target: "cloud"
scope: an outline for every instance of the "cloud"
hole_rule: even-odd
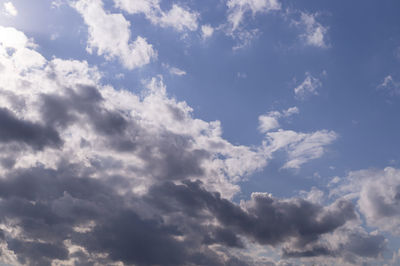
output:
[[[295,107],[288,108],[288,109],[283,111],[283,116],[285,117],[289,117],[295,114],[299,114],[299,110],[298,107],[294,106]]]
[[[160,7],[160,3],[159,5],[160,0],[135,0],[131,1],[119,0],[114,0],[116,7],[120,8],[131,14],[135,14],[140,13],[150,14],[154,12],[158,12]]]
[[[350,230],[345,227],[343,227],[324,240],[325,244],[318,243],[305,248],[303,247],[298,248],[288,247],[283,248],[283,258],[301,258],[311,264],[316,263],[320,264],[325,263],[336,265],[362,265],[377,259],[374,261],[379,261],[387,247],[387,241],[384,236],[374,233],[368,233],[360,228],[355,228]]]
[[[88,30],[89,31],[87,52],[92,53],[95,48],[98,55],[104,55],[107,60],[118,58],[125,68],[132,69],[137,68],[147,64],[152,60],[156,58],[157,54],[152,45],[148,44],[145,38],[138,36],[134,42],[130,41],[131,36],[129,28],[130,28],[130,23],[124,18],[122,14],[111,14],[106,12],[103,8],[103,4],[101,0],[90,1],[86,0],[80,0],[73,3],[73,7],[81,14],[85,22],[88,26]]]
[[[385,77],[382,83],[378,85],[378,89],[383,89],[389,92],[389,94],[394,95],[400,95],[400,82],[397,81],[393,79],[394,78],[390,75],[389,75]]]
[[[332,189],[331,194],[334,195],[341,195],[357,199],[358,204],[360,211],[365,217],[368,224],[381,230],[393,233],[400,236],[400,170],[389,167],[382,170],[362,170],[350,172],[348,176],[341,180],[336,187]]]
[[[175,185],[171,183],[158,187],[152,188],[156,190],[150,195],[156,195],[158,199],[150,198],[149,200],[163,210],[175,212],[178,208],[190,209],[194,211],[194,215],[200,215],[205,209],[211,212],[223,226],[234,231],[249,237],[261,244],[276,245],[293,238],[299,243],[309,243],[318,240],[320,235],[330,232],[343,225],[348,221],[356,218],[353,206],[350,202],[342,201],[335,202],[330,206],[325,207],[300,199],[290,199],[280,200],[273,197],[267,193],[253,193],[250,201],[242,202],[240,206],[220,197],[220,193],[211,193],[203,189],[199,182],[186,182],[182,185]]]
[[[162,66],[168,70],[171,75],[175,75],[180,76],[186,75],[186,71],[183,70],[176,67],[173,67],[168,64],[164,64],[163,62]]]
[[[0,131],[0,173],[0,248],[3,262],[12,265],[50,265],[54,264],[77,265],[111,265],[116,263],[146,265],[251,265],[256,260],[245,256],[249,243],[284,251],[287,256],[305,257],[312,251],[320,258],[333,255],[316,248],[327,242],[348,247],[346,254],[359,258],[367,253],[373,256],[379,253],[384,239],[353,230],[349,225],[359,220],[353,202],[341,197],[328,204],[297,198],[278,198],[266,193],[253,193],[250,199],[236,204],[230,199],[239,192],[238,182],[266,166],[274,151],[281,149],[288,151],[291,168],[322,154],[324,145],[334,138],[335,133],[327,131],[304,133],[289,131],[266,132],[266,142],[258,147],[235,145],[223,138],[220,121],[207,122],[193,117],[191,108],[186,104],[168,96],[161,76],[145,81],[140,95],[100,83],[101,73],[85,61],[53,59],[48,60],[35,51],[35,44],[21,32],[11,28],[0,27],[0,62],[2,66],[0,80],[0,117],[3,126]],[[298,113],[298,108],[290,108],[279,113],[279,117],[285,117]],[[329,240],[339,236],[341,241]],[[358,241],[363,244],[346,244]]]
[[[283,130],[281,129],[274,132],[267,132],[266,135],[267,145],[265,149],[271,152],[273,152],[283,148],[287,153],[288,157],[288,161],[284,164],[283,168],[299,168],[303,164],[311,160],[319,158],[324,154],[326,146],[332,143],[338,136],[334,131],[322,130],[310,133],[297,132],[290,130]]]
[[[187,29],[191,31],[197,30],[198,26],[197,19],[198,15],[199,14],[190,12],[179,6],[175,4],[174,4],[170,10],[166,13],[164,13],[162,17],[159,20],[160,25],[164,27],[168,27],[169,26],[174,28],[179,31],[184,31],[182,30]]]
[[[250,45],[252,40],[256,38],[260,35],[260,30],[256,28],[254,29],[248,29],[242,26],[244,24],[243,22],[248,14],[251,13],[252,17],[260,13],[267,13],[272,11],[276,11],[281,9],[281,5],[279,1],[275,0],[229,0],[226,4],[228,8],[227,13],[227,22],[219,27],[219,29],[223,29],[227,35],[233,38],[237,42],[233,48],[233,50],[241,49]]]
[[[284,164],[283,168],[300,168],[301,165],[311,160],[319,158],[324,154],[325,149],[324,147],[332,143],[338,136],[334,131],[322,130],[309,133],[298,132],[291,130],[283,130],[278,122],[280,118],[286,118],[299,113],[299,109],[295,106],[281,112],[277,111],[272,111],[264,115],[259,116],[259,131],[265,134],[265,139],[263,152],[270,155],[279,150],[283,150],[286,152],[288,161]]]
[[[280,126],[278,120],[278,119],[283,117],[286,118],[299,113],[299,109],[296,107],[292,107],[288,109],[281,112],[276,111],[272,111],[264,115],[259,116],[259,130],[261,133],[265,133],[273,129],[279,128]]]
[[[171,9],[167,11],[162,10],[160,4],[160,0],[136,0],[132,1],[128,0],[114,0],[115,6],[131,14],[136,14],[143,13],[153,24],[158,25],[162,27],[171,27],[180,32],[187,30],[192,31],[197,30],[198,26],[198,20],[199,14],[176,4],[173,4]]]
[[[17,10],[13,4],[12,2],[5,2],[3,5],[3,7],[5,11],[5,12],[8,16],[12,16],[14,17],[18,15],[18,11]]]
[[[228,12],[228,21],[231,26],[231,30],[234,31],[238,29],[244,19],[244,15],[248,12],[251,12],[253,16],[258,13],[264,13],[269,12],[274,10],[278,10],[282,7],[278,0],[230,0],[227,2]]]
[[[202,25],[201,28],[202,33],[202,37],[204,40],[209,38],[213,35],[214,31],[214,28],[212,26],[208,25]]]
[[[306,44],[312,46],[322,48],[327,48],[328,46],[326,42],[326,36],[328,28],[319,23],[316,18],[319,14],[310,14],[303,12],[301,12],[299,21],[293,21],[294,24],[300,27],[304,28],[305,33],[300,36]]]
[[[317,91],[322,85],[321,81],[317,78],[313,77],[309,72],[306,72],[305,75],[306,77],[304,81],[298,86],[294,89],[295,96],[299,99],[303,99],[311,95],[318,95],[318,91]]]
[[[263,115],[259,116],[259,130],[261,133],[265,133],[280,126],[278,122],[277,118],[270,114],[266,115]]]
[[[62,142],[59,135],[57,131],[50,127],[42,126],[42,125],[18,119],[15,115],[5,108],[0,108],[0,122],[2,126],[0,130],[0,142],[7,143],[23,143],[28,145],[35,149],[39,149],[40,150],[47,146],[51,146],[55,147],[60,146]]]

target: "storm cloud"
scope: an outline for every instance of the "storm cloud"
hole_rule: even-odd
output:
[[[41,150],[46,147],[59,147],[62,143],[61,138],[56,130],[49,126],[44,126],[40,124],[20,119],[19,119],[9,110],[5,108],[0,108],[0,124],[2,125],[0,129],[0,142],[7,143],[22,143],[28,145],[37,150]]]

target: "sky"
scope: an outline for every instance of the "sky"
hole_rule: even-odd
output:
[[[237,266],[364,265],[400,266],[400,30],[400,1],[254,0],[62,0],[0,0],[0,265],[217,265]]]

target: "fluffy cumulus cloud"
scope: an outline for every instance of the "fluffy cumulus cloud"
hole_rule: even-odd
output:
[[[389,167],[382,170],[372,170],[374,169],[350,172],[348,176],[342,179],[335,188],[330,192],[334,195],[337,194],[356,199],[360,210],[369,225],[378,229],[400,235],[400,170]]]
[[[114,0],[115,6],[131,14],[139,14],[141,13],[154,24],[163,27],[171,27],[178,31],[182,32],[186,30],[193,31],[197,30],[198,26],[198,20],[199,14],[189,9],[173,3],[172,8],[167,11],[162,10],[159,0]]]
[[[323,48],[327,48],[328,46],[326,39],[326,35],[328,31],[328,28],[319,23],[316,18],[317,18],[318,14],[312,14],[301,12],[300,15],[300,20],[297,21],[293,21],[293,23],[305,30],[301,37],[305,44],[316,47]]]
[[[135,41],[131,41],[130,23],[126,20],[122,14],[112,14],[105,11],[101,0],[87,1],[89,0],[80,0],[72,3],[73,7],[81,14],[88,28],[88,44],[87,49],[90,54],[96,49],[98,55],[103,55],[108,60],[116,58],[128,69],[133,69],[147,64],[152,60],[156,58],[157,54],[152,45],[147,42],[145,38],[138,36]]]
[[[5,13],[6,13],[6,15],[15,17],[16,16],[18,15],[18,12],[16,8],[12,2],[5,2],[3,5]]]
[[[244,19],[246,13],[250,12],[253,16],[258,13],[263,13],[275,10],[279,10],[282,6],[278,0],[230,0],[227,1],[228,13],[228,22],[230,23],[232,31],[234,31],[239,28]]]
[[[266,141],[258,147],[233,145],[222,137],[219,121],[207,122],[193,117],[191,107],[168,96],[161,76],[146,81],[141,95],[102,84],[99,71],[84,61],[64,60],[56,58],[48,60],[36,51],[34,43],[22,33],[12,28],[0,27],[0,119],[2,126],[0,130],[0,245],[2,262],[15,265],[266,265],[266,260],[248,256],[247,248],[255,245],[272,249],[281,254],[283,260],[289,261],[301,258],[334,259],[357,263],[366,259],[379,257],[386,244],[384,237],[376,233],[368,233],[358,227],[359,216],[351,200],[340,198],[326,204],[310,199],[278,198],[266,193],[253,193],[250,199],[235,203],[230,199],[239,191],[237,182],[265,166],[275,151],[282,149],[288,151],[287,167],[297,167],[306,161],[320,156],[323,151],[321,147],[335,138],[335,133],[328,131],[301,133],[290,131],[265,131]],[[393,190],[392,197],[375,199],[385,206],[384,215],[393,222],[396,215],[397,185]],[[371,203],[363,199],[360,204],[362,212],[370,211],[371,224],[382,224],[367,205]],[[397,172],[389,172],[387,183],[380,184],[383,191],[395,184]],[[299,112],[297,108],[290,108],[286,111],[268,114],[277,117],[286,117]]]
[[[318,89],[322,86],[322,82],[317,78],[313,76],[308,72],[306,72],[305,75],[306,76],[304,80],[301,84],[294,88],[294,91],[296,98],[300,99],[304,99],[309,96],[312,95],[318,95]]]
[[[213,35],[214,31],[214,28],[211,26],[207,24],[208,25],[202,25],[201,29],[202,33],[202,38],[205,39],[209,38]]]
[[[282,117],[289,117],[292,115],[297,114],[299,113],[299,109],[295,106],[281,112],[276,111],[272,111],[264,115],[259,116],[259,129],[261,133],[265,133],[273,129],[280,127],[278,120]]]

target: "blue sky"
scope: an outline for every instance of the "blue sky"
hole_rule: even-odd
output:
[[[8,0],[0,2],[0,119],[3,125],[0,131],[1,169],[0,196],[4,213],[0,218],[2,261],[7,265],[85,265],[121,263],[125,265],[315,265],[398,265],[400,261],[400,154],[400,126],[398,118],[400,111],[400,22],[398,1],[350,1],[221,0],[186,1],[151,0]],[[84,196],[75,185],[83,180],[83,191],[100,190],[92,196]],[[10,210],[15,208],[27,209],[20,213]],[[108,207],[118,202],[116,210]],[[121,235],[118,225],[127,233]]]

